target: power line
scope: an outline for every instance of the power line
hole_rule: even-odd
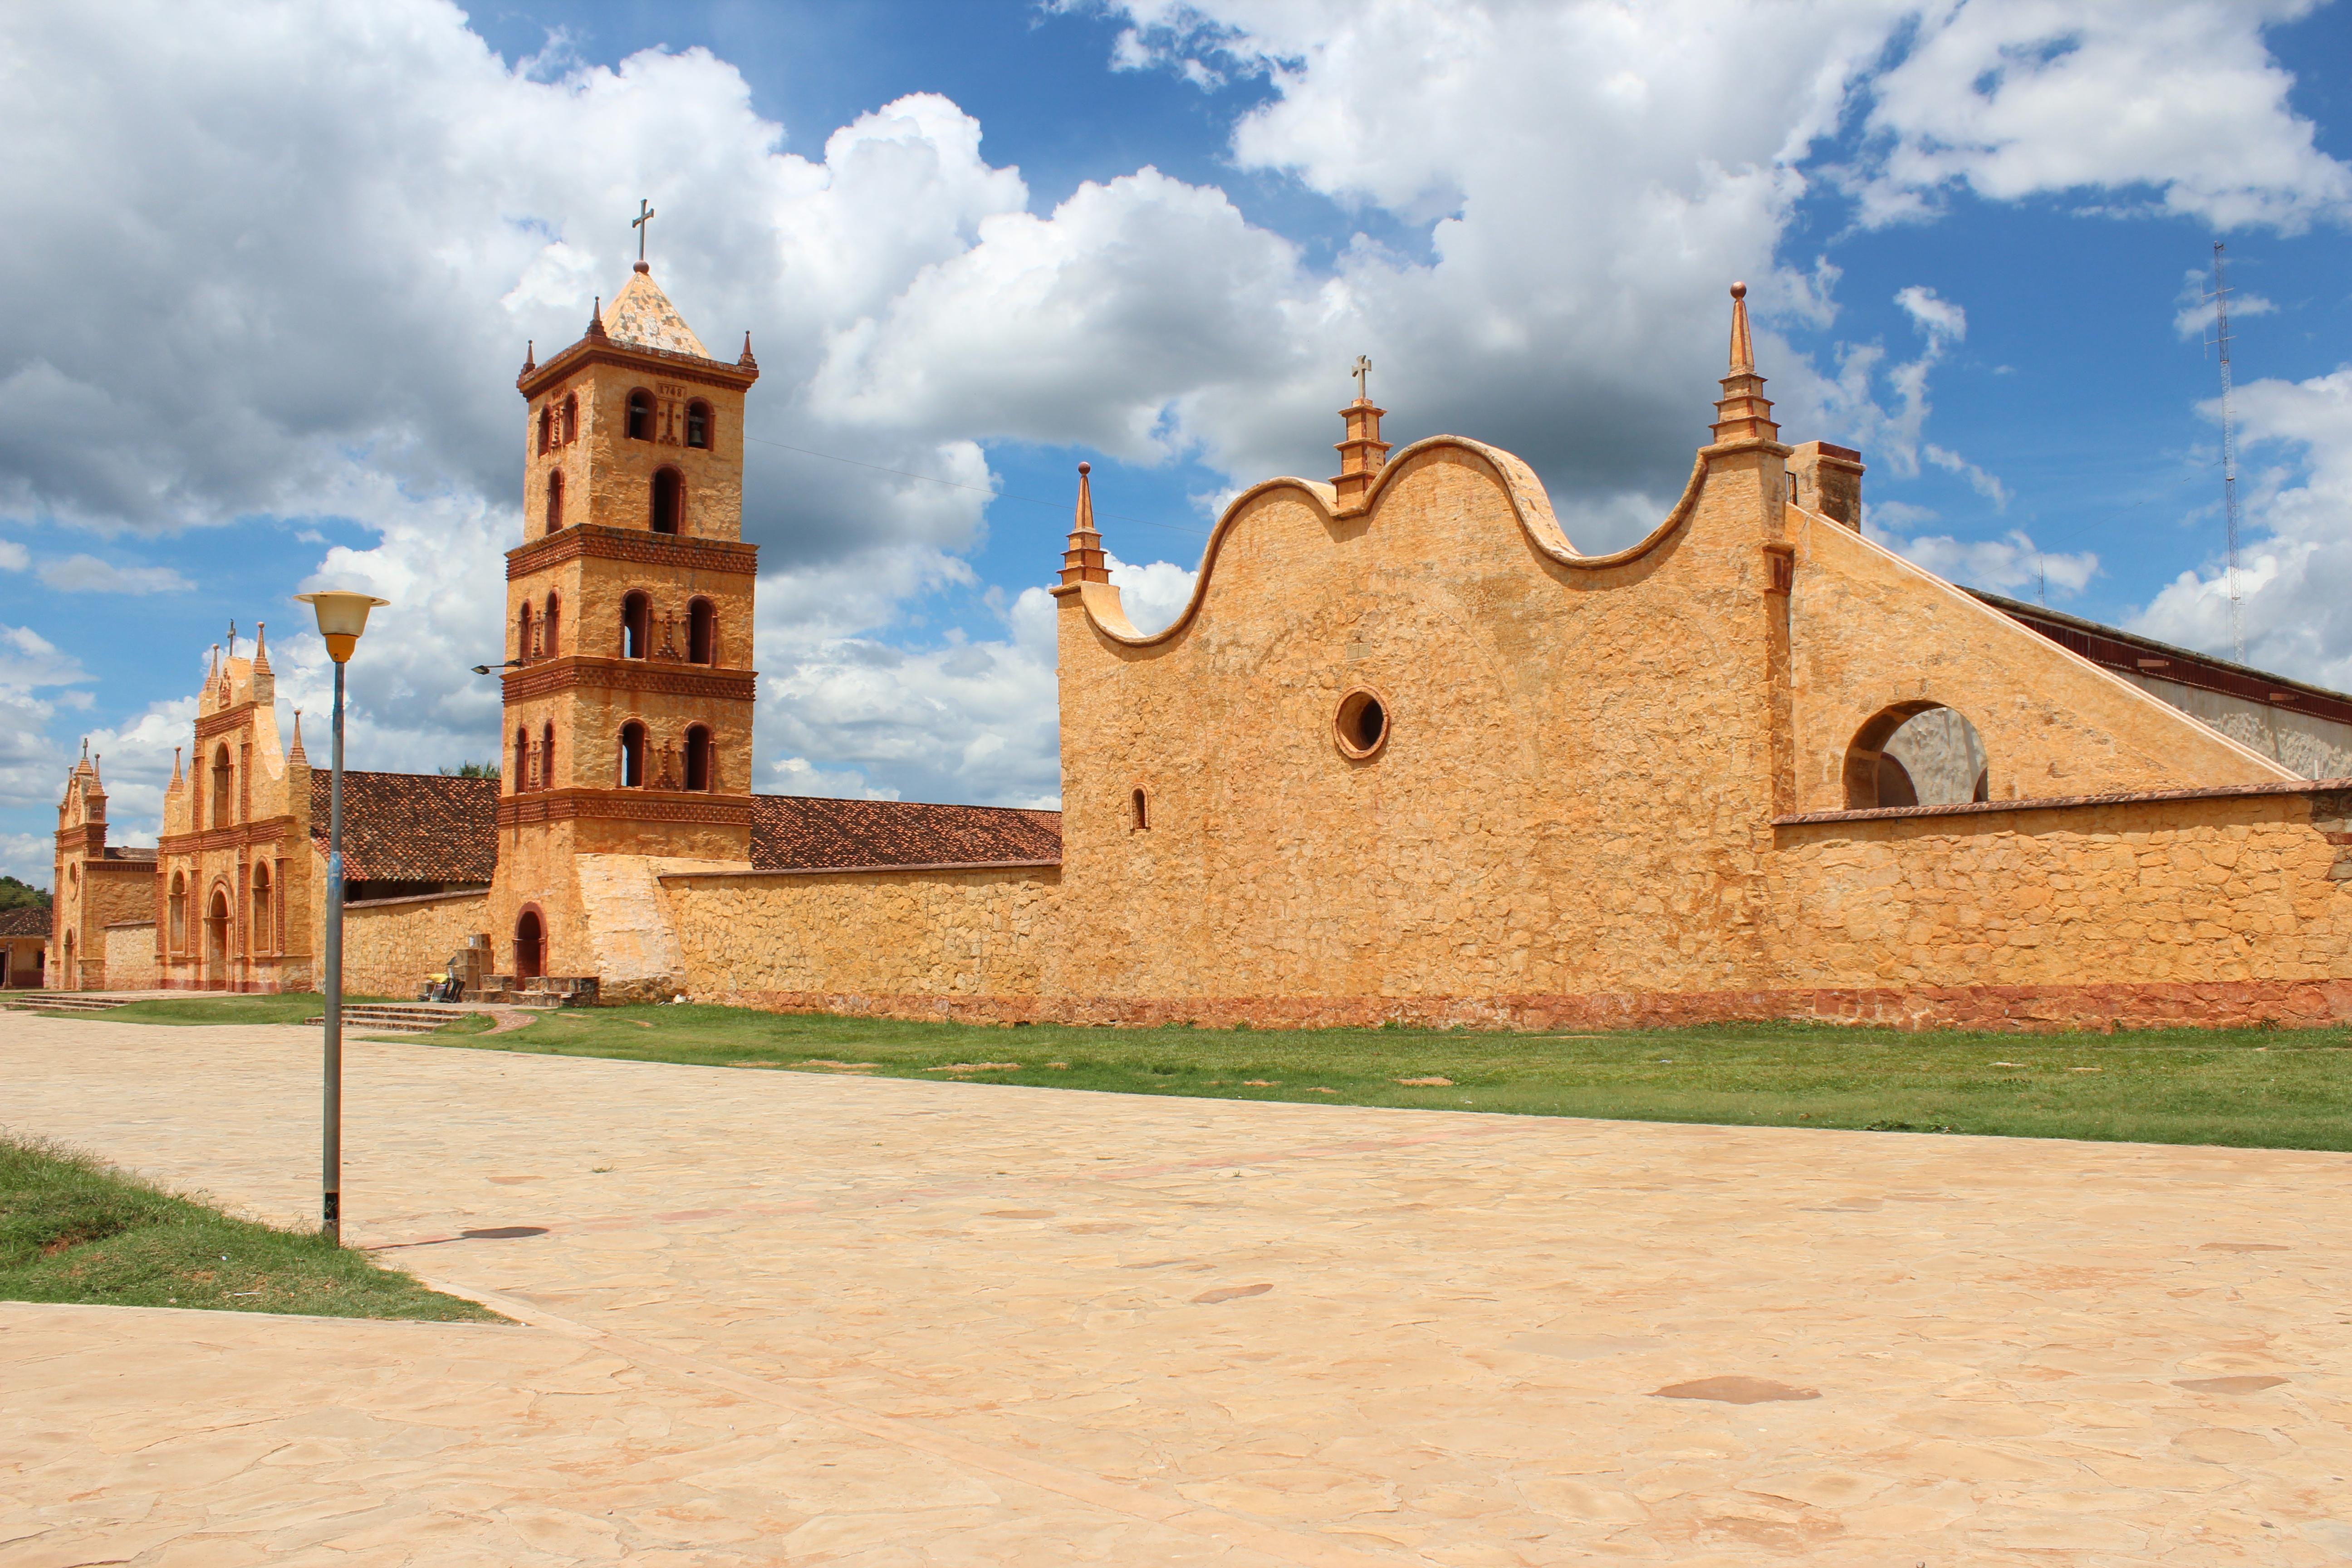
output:
[[[746,436],[743,439],[803,455],[879,472],[1003,499],[1058,510],[1067,504],[938,478],[797,447],[773,440]],[[1096,516],[1198,537],[1205,534],[1208,530],[1168,524],[1096,509]]]

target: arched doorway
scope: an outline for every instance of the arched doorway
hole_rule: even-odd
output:
[[[206,921],[206,989],[228,989],[228,963],[230,913],[228,896],[225,889],[215,889]]]
[[[518,919],[515,940],[515,973],[519,981],[542,976],[545,965],[545,938],[543,926],[539,913],[533,910],[524,910]]]

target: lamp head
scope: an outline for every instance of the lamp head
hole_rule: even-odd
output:
[[[390,601],[362,593],[343,591],[323,591],[295,595],[296,601],[309,604],[313,607],[320,634],[333,660],[340,665],[349,662],[372,608],[387,605]]]

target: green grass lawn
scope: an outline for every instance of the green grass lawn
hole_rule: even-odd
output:
[[[0,1300],[444,1321],[503,1321],[470,1301],[432,1291],[406,1274],[380,1266],[367,1253],[330,1246],[314,1234],[294,1233],[236,1217],[139,1181],[94,1160],[51,1144],[0,1136]]]
[[[1181,1028],[1001,1027],[770,1014],[711,1006],[655,1005],[568,1011],[494,1037],[451,1031],[418,1039],[470,1048],[608,1057],[734,1068],[1011,1083],[1108,1091],[1681,1121],[2352,1150],[2352,1030],[2181,1031],[2041,1036],[1888,1032],[1828,1026],[1759,1025],[1600,1034],[1547,1035],[1381,1028],[1285,1032]]]
[[[782,1015],[705,1005],[642,1005],[557,1012],[514,1032],[486,1037],[487,1018],[411,1039],[467,1048],[616,1058],[740,1068],[1001,1082],[1095,1090],[1679,1121],[2352,1150],[2352,1030],[2158,1031],[2042,1035],[1929,1034],[1784,1023],[1561,1036],[1389,1028],[1295,1031],[998,1026]],[[320,1012],[317,996],[216,998],[137,1004],[101,1016],[121,1021],[298,1021]],[[278,1008],[266,1020],[243,1009]]]

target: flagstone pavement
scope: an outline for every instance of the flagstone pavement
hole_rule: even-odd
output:
[[[0,1564],[1035,1564],[2015,1563],[2322,1564],[2352,1562],[2352,1321],[2345,1155],[1645,1124],[1127,1096],[480,1053],[405,1041],[349,1047],[347,1234],[443,1287],[498,1304],[516,1326],[359,1322],[230,1313],[0,1304]],[[0,1017],[0,1126],[63,1140],[253,1214],[306,1223],[316,1207],[317,1038],[310,1029],[172,1027]]]

